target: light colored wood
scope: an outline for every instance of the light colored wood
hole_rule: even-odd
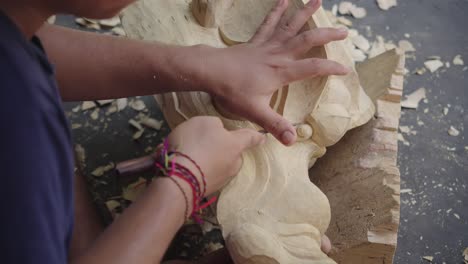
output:
[[[269,135],[266,144],[243,154],[243,167],[237,176],[222,190],[217,207],[217,214],[228,249],[236,264],[259,263],[303,264],[308,263],[336,263],[319,249],[321,238],[329,226],[331,217],[338,215],[345,218],[345,213],[338,212],[331,214],[327,196],[309,179],[308,170],[326,152],[326,148],[338,142],[346,132],[369,121],[375,113],[374,104],[361,87],[357,72],[353,71],[350,75],[315,78],[293,83],[273,96],[271,106],[293,123],[299,123],[298,129],[299,141],[291,147],[286,147]],[[182,45],[206,44],[217,47],[223,47],[247,41],[276,1],[236,0],[219,1],[215,7],[209,0],[192,2],[185,0],[140,0],[125,11],[122,21],[128,35],[135,38]],[[332,240],[336,245],[348,245],[343,247],[337,246],[336,260],[341,261],[343,256],[362,256],[362,260],[392,254],[392,250],[379,245],[390,245],[389,241],[397,234],[391,225],[386,230],[386,220],[371,230],[361,227],[355,232],[344,230],[334,233],[333,224],[340,222],[334,217],[331,228]],[[249,128],[258,129],[256,125],[247,121],[229,119],[219,113],[213,104],[209,95],[200,92],[164,94],[156,97],[170,126],[174,127],[188,118],[197,115],[219,115],[227,129]],[[375,159],[365,156],[357,168],[371,175],[378,163],[384,159],[390,164],[393,160],[380,150],[386,147],[395,149],[396,137],[386,135],[387,129],[372,135],[377,138],[371,147],[378,148]],[[335,42],[309,51],[306,56],[332,59],[350,67],[355,65],[342,42]],[[318,184],[331,195],[332,209],[343,210],[348,203],[340,204],[338,192],[354,195],[343,183],[333,181],[333,174],[323,173],[317,175]],[[387,96],[398,89],[381,90],[391,87],[380,83],[391,79],[397,65],[381,66],[390,72],[380,80],[375,80],[379,85],[374,92],[379,98]],[[324,11],[320,9],[302,30],[331,26]],[[342,166],[338,157],[351,159],[354,154],[348,149],[342,153],[325,156],[331,161],[327,171],[332,172]],[[388,187],[384,172],[375,177],[375,186],[384,189]],[[363,81],[372,91],[372,74],[376,75],[376,68],[368,68],[365,73],[368,78]],[[303,6],[303,1],[291,0],[288,15]],[[389,208],[394,208],[393,204],[377,204],[376,208],[386,215]],[[369,179],[350,173],[350,177],[341,176],[349,182]],[[344,243],[348,241],[365,241],[377,249],[373,251],[358,243]],[[397,111],[380,110],[378,114],[394,118]],[[370,189],[368,193],[359,193],[365,197],[373,196],[375,190]],[[346,236],[342,237],[340,233],[357,235],[356,239]],[[372,141],[359,134],[358,140]],[[387,110],[387,105],[379,104],[379,100],[374,100],[378,105]],[[223,19],[212,12],[224,13]],[[357,244],[355,255],[343,252],[353,251]],[[393,126],[395,122],[388,121],[385,126]],[[354,170],[351,165],[342,170]],[[372,263],[368,262],[345,262],[343,263]],[[400,98],[391,96],[395,101]],[[354,145],[361,145],[357,140]],[[351,228],[354,222],[349,221]]]

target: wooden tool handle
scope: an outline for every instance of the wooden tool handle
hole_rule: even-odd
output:
[[[133,174],[142,173],[148,171],[154,167],[155,159],[156,158],[152,155],[148,155],[150,156],[145,156],[143,157],[117,163],[116,167],[116,171],[118,175],[123,176],[131,175]]]

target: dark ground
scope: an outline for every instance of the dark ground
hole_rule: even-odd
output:
[[[452,62],[453,56],[460,54],[468,65],[468,0],[422,0],[400,1],[398,6],[385,12],[379,10],[374,1],[352,1],[368,10],[368,16],[362,19],[352,19],[356,29],[370,40],[374,40],[376,35],[382,35],[385,39],[397,42],[402,39],[408,39],[416,47],[415,58],[407,58],[407,67],[410,73],[406,77],[404,94],[408,94],[421,87],[427,88],[427,102],[422,102],[417,110],[402,110],[401,125],[410,127],[414,134],[403,134],[410,146],[399,143],[399,165],[401,173],[401,189],[405,190],[401,195],[401,220],[395,264],[423,263],[422,256],[434,256],[433,263],[441,263],[454,264],[463,263],[462,250],[468,246],[468,151],[464,125],[467,121],[467,116],[464,111],[468,103],[466,92],[468,88],[468,71],[463,71],[463,66],[453,66],[440,70],[434,74],[426,73],[422,76],[411,74],[415,69],[423,67],[423,63],[428,56],[439,55],[442,61]],[[134,142],[131,138],[134,131],[128,124],[128,120],[139,113],[129,108],[121,112],[106,117],[104,108],[100,110],[100,118],[94,121],[89,118],[90,111],[74,113],[70,111],[77,103],[68,103],[66,106],[71,122],[83,124],[81,128],[73,130],[75,142],[81,144],[87,151],[87,172],[111,161],[119,161],[144,155],[147,147],[156,145],[169,131],[166,126],[159,133],[147,131],[140,140]],[[91,186],[96,194],[96,203],[103,209],[103,202],[109,197],[120,194],[122,185],[131,180],[118,180],[112,175],[107,175],[99,179],[93,178]],[[190,251],[202,250],[202,245],[213,238],[200,238],[195,245],[184,245],[185,249],[175,249],[170,252],[170,256],[191,256]],[[157,119],[163,118],[152,97],[144,97],[151,116]],[[56,23],[75,27],[70,17],[61,16]],[[447,131],[451,124],[460,131],[460,135],[456,137],[449,136]],[[325,7],[330,8],[337,0],[323,0]],[[200,231],[192,226],[188,228],[199,235]],[[450,110],[447,115],[442,114],[444,106]],[[367,35],[366,25],[371,27],[371,34]],[[219,236],[216,230],[211,232],[212,236]],[[410,34],[409,38],[404,37],[406,33]]]

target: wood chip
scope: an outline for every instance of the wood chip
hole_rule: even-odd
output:
[[[118,108],[116,104],[114,106],[114,104],[110,106],[107,110],[106,115],[110,115],[115,113],[118,112]]]
[[[161,128],[163,124],[163,121],[159,121],[155,119],[147,117],[145,117],[139,122],[143,125],[152,129],[157,130],[159,131]]]
[[[414,72],[415,74],[420,75],[422,75],[427,72],[426,68],[420,68],[415,71]]]
[[[358,49],[353,49],[351,52],[351,54],[353,58],[353,60],[357,62],[361,62],[365,60],[366,59],[366,55],[362,50]]]
[[[115,101],[112,99],[108,99],[106,100],[99,100],[95,102],[97,102],[99,106],[104,106],[112,103],[113,102]]]
[[[468,264],[468,247],[466,248],[465,248],[463,252],[462,253],[462,254],[464,257],[465,264]]]
[[[138,130],[143,130],[143,128],[140,123],[132,119],[131,118],[128,122],[130,125]]]
[[[86,20],[85,20],[82,18],[76,18],[75,21],[75,23],[81,26],[86,27],[87,23]]]
[[[352,21],[344,17],[338,17],[337,20],[337,22],[343,25],[350,27],[353,25]]]
[[[86,166],[86,153],[84,148],[80,144],[76,144],[74,148],[75,152],[76,160],[77,158],[77,163],[80,164],[84,169]]]
[[[133,140],[137,140],[140,139],[143,134],[145,130],[144,129],[140,130],[133,134],[135,135],[132,136]]]
[[[128,103],[128,99],[126,98],[121,98],[116,100],[117,104],[117,111],[121,111],[125,109],[127,107]]]
[[[406,53],[407,52],[412,52],[416,51],[416,50],[412,44],[412,43],[407,40],[400,40],[398,43],[399,48]]]
[[[145,179],[140,177],[137,182],[131,184],[124,188],[123,187],[122,196],[125,200],[132,201],[132,202],[136,200],[139,195],[145,190],[146,186],[146,181]]]
[[[78,129],[82,127],[82,125],[77,123],[73,123],[71,126],[72,130]]]
[[[47,23],[51,24],[51,25],[55,24],[56,18],[56,16],[54,15],[52,16],[47,19]]]
[[[444,106],[443,113],[445,115],[447,115],[449,111],[449,108],[445,107]]]
[[[115,165],[112,162],[107,165],[103,166],[101,166],[97,168],[91,172],[92,175],[98,177],[102,176],[107,172],[113,169]]]
[[[411,133],[411,129],[407,126],[400,126],[399,129],[402,133],[409,134]]]
[[[438,59],[431,59],[433,60],[429,60],[425,62],[424,63],[425,67],[432,73],[436,72],[438,69],[444,66],[443,62],[442,62]]]
[[[335,4],[332,6],[331,13],[335,16],[337,16],[338,10],[338,6],[339,5]]]
[[[72,112],[76,113],[81,109],[80,105],[77,106],[72,109]]]
[[[461,56],[462,55],[456,55],[453,60],[453,64],[456,65],[460,66],[464,65],[464,62]]]
[[[367,12],[365,8],[361,7],[353,6],[354,7],[350,10],[353,17],[359,19],[364,18],[367,14]]]
[[[426,89],[424,88],[419,88],[419,89],[407,96],[407,98],[401,102],[401,107],[411,109],[417,109],[420,102],[422,100],[426,98]]]
[[[385,11],[395,6],[397,6],[397,0],[377,0],[377,3],[380,9]]]
[[[426,260],[430,262],[432,262],[434,258],[433,256],[424,256],[422,257],[425,261]]]
[[[110,200],[105,202],[107,208],[110,213],[114,212],[114,210],[120,206],[120,202],[119,202],[115,200]]]
[[[142,111],[146,109],[146,105],[145,104],[142,100],[138,99],[136,100],[131,101],[129,105],[130,105],[130,107],[137,111]]]
[[[104,19],[98,20],[98,23],[103,26],[108,27],[115,27],[120,24],[121,24],[121,21],[119,16],[118,16],[108,19]]]
[[[98,108],[94,110],[90,115],[90,116],[92,120],[97,120],[99,117],[99,110]]]
[[[402,189],[401,188],[400,193],[411,193],[412,191],[412,189]]]
[[[364,37],[361,35],[360,35],[353,37],[351,40],[354,45],[361,50],[365,52],[367,52],[370,48],[370,44],[368,40]]]
[[[455,137],[459,135],[460,134],[459,129],[458,131],[455,127],[451,126],[450,127],[448,131],[448,134],[451,136]]]
[[[111,32],[116,35],[119,36],[126,36],[126,33],[124,29],[120,27],[116,27],[112,29]]]
[[[84,101],[81,106],[82,111],[84,111],[92,109],[96,107],[96,103],[95,103],[92,101]]]
[[[352,3],[347,1],[344,1],[340,3],[338,7],[338,12],[342,15],[347,15],[351,13],[351,9],[352,9],[354,5]]]

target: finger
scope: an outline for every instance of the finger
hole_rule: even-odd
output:
[[[283,76],[283,79],[288,83],[308,78],[320,76],[335,75],[344,75],[349,74],[351,70],[341,64],[334,61],[324,59],[316,58],[306,58],[308,59],[299,60],[294,62],[288,67],[281,69],[279,73]]]
[[[278,0],[277,4],[270,12],[265,18],[255,34],[250,41],[252,43],[261,43],[269,39],[273,33],[278,23],[286,10],[288,6],[288,0]]]
[[[255,130],[251,129],[241,129],[237,130],[230,132],[235,136],[237,145],[241,148],[241,152],[247,149],[255,147],[264,143],[266,138],[265,135]]]
[[[324,45],[332,41],[342,40],[346,38],[347,34],[347,29],[343,28],[335,29],[337,28],[318,28],[303,32],[287,42],[286,47],[287,52],[291,52],[295,57],[299,56],[310,50],[312,47]]]
[[[321,250],[326,254],[330,253],[331,249],[332,249],[332,245],[330,239],[325,235],[324,235],[321,240]]]
[[[316,11],[321,5],[321,0],[311,0],[294,14],[290,19],[286,19],[279,24],[273,36],[272,40],[282,42],[297,35],[297,34],[310,18]]]
[[[296,131],[292,124],[288,121],[282,116],[273,110],[268,104],[263,107],[259,107],[258,109],[254,109],[255,116],[252,117],[252,120],[269,132],[276,138],[285,145],[289,145],[293,144],[296,140]]]

